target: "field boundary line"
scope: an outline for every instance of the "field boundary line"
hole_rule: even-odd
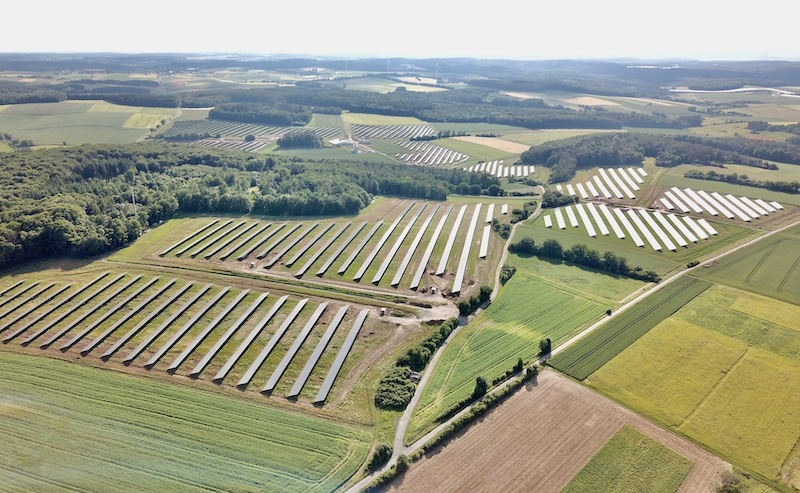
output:
[[[731,366],[726,370],[724,375],[717,382],[703,397],[695,408],[677,425],[677,429],[681,427],[700,410],[703,405],[719,387],[729,376],[734,371],[736,367],[740,365],[746,355],[751,348],[748,345],[743,352]]]

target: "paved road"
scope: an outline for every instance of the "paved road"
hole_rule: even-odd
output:
[[[345,492],[356,493],[362,490],[370,481],[395,464],[400,454],[408,455],[413,453],[479,402],[474,402],[466,408],[448,420],[442,423],[427,434],[409,446],[403,446],[403,439],[410,419],[432,371],[435,367],[439,358],[449,343],[466,323],[456,329],[434,355],[421,378],[411,402],[398,423],[394,446],[393,456],[385,466],[366,477]],[[536,363],[540,365],[554,355],[563,351],[605,323],[682,276],[710,262],[716,261],[730,254],[761,241],[792,227],[800,225],[800,221],[796,221],[773,231],[767,233],[703,261],[699,265],[681,270],[672,276],[618,308],[613,314],[600,320],[553,350],[552,353],[540,358]],[[508,246],[514,237],[515,225],[507,242],[501,264],[506,260]],[[514,379],[509,380],[492,390],[489,394],[499,391]],[[539,213],[538,207],[535,216]]]

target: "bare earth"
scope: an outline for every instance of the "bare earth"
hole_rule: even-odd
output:
[[[578,97],[564,100],[565,102],[573,104],[593,106],[619,106],[619,104],[614,102],[592,97],[585,96],[583,97]]]
[[[498,138],[484,137],[465,136],[463,137],[455,137],[456,139],[481,145],[505,151],[510,153],[517,154],[527,151],[530,147],[530,146],[504,140]]]
[[[445,446],[435,451],[390,486],[388,492],[461,492],[465,491],[558,493],[623,424],[629,425],[693,461],[694,465],[679,489],[679,493],[712,492],[719,485],[720,472],[731,469],[730,465],[677,435],[658,426],[587,388],[551,370],[545,370],[532,382],[499,407]]]

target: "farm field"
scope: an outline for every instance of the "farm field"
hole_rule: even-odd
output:
[[[693,466],[692,462],[627,425],[623,426],[564,488],[560,493],[578,493],[590,491],[594,492],[637,493],[641,491],[671,493],[676,492]]]
[[[472,321],[447,347],[426,387],[412,418],[406,441],[411,442],[425,433],[440,413],[472,392],[477,375],[489,381],[513,367],[519,357],[528,362],[538,355],[540,341],[550,337],[555,345],[602,315],[606,309],[613,307],[613,301],[600,299],[567,286],[551,283],[519,267],[517,271],[492,304]]]
[[[372,114],[344,112],[341,116],[342,120],[347,124],[352,125],[422,125],[427,122],[411,117],[388,116]]]
[[[744,248],[724,257],[712,266],[696,271],[697,276],[734,287],[744,289],[792,303],[797,303],[800,298],[800,273],[796,267],[800,262],[800,229],[794,227],[748,247]]]
[[[685,276],[668,285],[614,318],[548,361],[549,365],[578,379],[583,380],[613,358],[663,320],[670,316],[698,295],[710,287],[712,283]]]
[[[550,370],[539,372],[537,379],[525,385],[505,402],[443,447],[435,449],[386,489],[391,492],[412,492],[423,491],[454,492],[465,491],[558,493],[624,425],[669,448],[667,455],[678,454],[695,463],[677,490],[682,493],[713,490],[719,483],[719,474],[730,466],[688,441],[660,427],[602,396]],[[645,464],[637,461],[637,466],[645,468]]]
[[[726,287],[718,286],[706,291],[640,339],[585,380],[589,385],[640,412],[679,431],[769,481],[800,487],[797,442],[800,437],[800,404],[796,398],[800,373],[800,336],[795,323],[800,312],[797,306]],[[774,314],[766,318],[766,308]]]
[[[460,166],[469,165],[474,164],[479,161],[504,160],[506,165],[510,165],[514,163],[520,154],[512,152],[497,149],[483,145],[465,141],[454,138],[447,138],[445,139],[439,139],[435,141],[438,146],[444,147],[470,156],[471,160],[461,163]]]
[[[88,143],[102,143],[115,144],[130,143],[149,134],[148,128],[153,128],[163,120],[169,119],[177,115],[177,109],[136,107],[116,105],[100,101],[65,101],[58,103],[45,103],[14,105],[9,106],[0,113],[0,132],[9,133],[16,139],[32,140],[37,145],[61,145],[64,141],[69,145],[76,145]]]
[[[610,132],[605,130],[589,129],[548,129],[532,131],[528,130],[524,133],[517,133],[505,135],[501,135],[502,140],[507,140],[513,142],[530,146],[536,146],[550,141],[563,139],[576,136],[589,134]]]
[[[208,491],[334,491],[357,471],[370,449],[370,434],[322,420],[272,409],[213,393],[127,376],[52,359],[0,353],[0,369],[4,377],[0,385],[3,401],[0,435],[8,452],[0,458],[4,487],[19,491],[65,490],[96,491]]]
[[[201,135],[207,133],[213,137],[219,134],[221,137],[243,139],[250,133],[258,139],[275,140],[288,133],[294,133],[305,130],[312,130],[324,139],[332,138],[341,134],[341,127],[286,127],[219,120],[205,119],[203,120],[182,120],[174,121],[172,127],[158,134],[167,137],[171,137],[181,134],[196,134]]]

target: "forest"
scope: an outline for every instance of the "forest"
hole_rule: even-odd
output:
[[[375,194],[442,200],[464,183],[482,193],[498,183],[495,177],[461,171],[378,163],[349,163],[295,158],[263,157],[245,153],[168,144],[149,143],[118,146],[89,146],[22,151],[0,155],[0,268],[31,259],[62,256],[81,257],[99,255],[134,241],[144,229],[179,214],[200,212],[286,216],[353,215],[368,205]]]
[[[630,133],[614,133],[581,136],[547,143],[533,147],[521,155],[521,161],[526,164],[543,165],[551,168],[550,182],[555,183],[571,180],[578,168],[631,166],[641,164],[645,157],[655,158],[657,166],[672,167],[684,164],[692,164],[712,166],[723,168],[725,163],[736,164],[767,169],[778,169],[777,165],[766,160],[800,165],[800,146],[770,141],[750,139],[723,139],[686,136],[671,136]]]

